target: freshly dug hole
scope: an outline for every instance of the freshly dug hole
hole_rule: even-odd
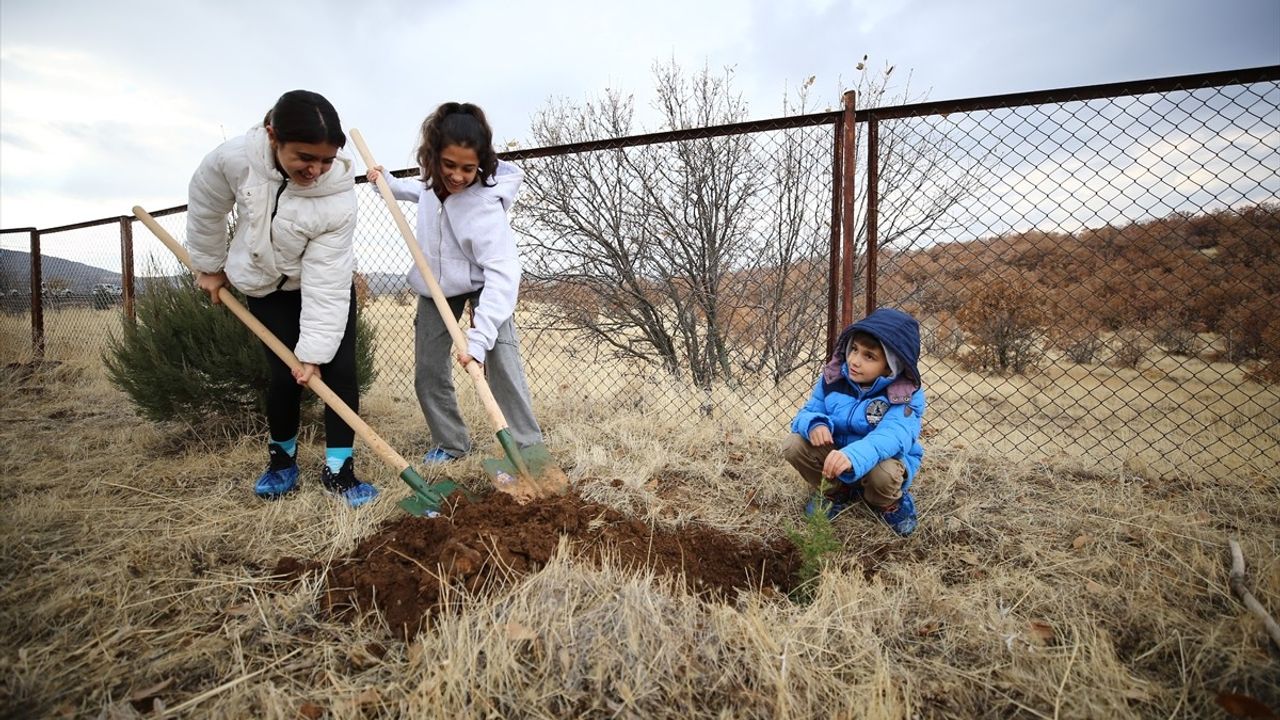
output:
[[[482,593],[516,577],[537,570],[551,559],[563,535],[574,550],[593,562],[606,555],[626,569],[649,569],[672,576],[682,576],[689,591],[727,600],[740,588],[789,593],[793,588],[799,560],[794,544],[782,537],[769,543],[747,542],[706,526],[689,525],[673,530],[653,528],[639,520],[627,518],[611,508],[568,494],[520,505],[506,494],[494,492],[470,502],[457,493],[451,499],[452,509],[436,519],[402,516],[382,526],[377,532],[363,540],[351,554],[334,562],[327,571],[322,606],[342,618],[377,608],[393,631],[412,637],[430,618],[448,585],[461,585],[474,593]],[[318,563],[283,557],[276,565],[275,573],[290,579],[320,567]]]

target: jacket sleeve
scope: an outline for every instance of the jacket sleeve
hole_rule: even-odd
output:
[[[518,296],[521,270],[515,238],[502,203],[495,198],[481,196],[468,198],[469,203],[458,208],[466,213],[466,221],[457,225],[460,245],[471,261],[482,269],[484,284],[474,316],[474,327],[467,331],[467,353],[483,364],[487,353],[494,346],[500,326],[513,316]]]
[[[823,379],[819,376],[810,398],[800,410],[791,425],[791,431],[801,435],[807,439],[810,431],[817,425],[824,425],[831,429],[832,425],[826,411],[825,394]]]
[[[301,261],[301,310],[299,322],[299,339],[294,353],[302,363],[326,364],[333,359],[344,336],[351,298],[351,289],[355,264],[353,241],[357,213],[354,193],[347,193],[342,196],[350,202],[339,222],[328,228],[299,228],[300,232],[311,237]]]
[[[223,169],[223,146],[219,146],[205,157],[193,175],[189,183],[186,242],[192,266],[198,272],[213,273],[223,270],[226,263],[228,242],[227,233],[227,219],[235,204],[235,192]]]
[[[421,193],[425,188],[425,183],[417,179],[410,179],[396,178],[388,171],[383,170],[382,176],[396,200],[419,202]],[[367,184],[375,194],[381,195],[374,183]]]
[[[901,458],[909,452],[920,436],[924,406],[924,394],[922,389],[917,389],[908,403],[899,405],[891,405],[878,425],[863,437],[840,449],[852,463],[851,475],[860,478],[884,460],[896,457]]]

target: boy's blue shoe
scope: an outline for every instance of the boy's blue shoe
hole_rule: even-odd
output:
[[[347,458],[344,462],[340,471],[336,474],[331,471],[327,465],[322,469],[322,483],[328,491],[342,497],[351,508],[357,508],[371,501],[377,497],[379,492],[374,486],[360,481],[354,476],[353,458]]]
[[[881,518],[898,534],[904,537],[908,536],[916,529],[918,522],[913,499],[909,491],[904,491],[902,497],[896,507],[880,511]]]
[[[817,513],[821,503],[825,508],[828,519],[832,520],[839,514],[849,507],[850,503],[833,502],[830,498],[821,499],[815,496],[810,498],[805,507],[805,515],[811,517]]]
[[[255,484],[255,494],[259,497],[265,499],[277,499],[295,490],[298,483],[298,470],[295,458],[287,453],[279,444],[269,443],[268,448],[270,461],[268,469],[264,471]]]
[[[863,497],[862,486],[860,482],[850,484],[841,483],[838,487],[828,493],[825,498],[828,519],[833,519]],[[813,516],[817,511],[820,499],[815,496],[810,498],[805,507],[805,516]]]
[[[423,465],[438,465],[453,462],[460,458],[449,453],[442,448],[438,446],[428,451],[423,458]]]

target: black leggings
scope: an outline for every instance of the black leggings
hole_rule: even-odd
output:
[[[299,428],[300,404],[303,387],[296,382],[288,366],[263,344],[269,368],[270,382],[267,398],[267,418],[272,439],[284,440],[296,436]],[[352,284],[346,327],[337,351],[331,361],[320,366],[322,380],[331,389],[355,412],[359,413],[359,395],[356,368],[355,338],[356,306],[355,288]],[[282,343],[291,349],[295,348],[300,335],[301,290],[274,292],[262,298],[248,297],[248,308]],[[334,448],[353,447],[354,432],[333,410],[325,407],[326,446]]]

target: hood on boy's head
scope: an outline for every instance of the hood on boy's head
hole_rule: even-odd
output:
[[[920,349],[919,324],[909,313],[893,308],[878,308],[866,317],[845,328],[838,339],[832,357],[823,370],[824,379],[832,383],[841,376],[841,366],[845,363],[848,344],[854,332],[864,332],[877,339],[882,344],[892,375],[908,378],[918,389],[922,384],[918,368]]]

